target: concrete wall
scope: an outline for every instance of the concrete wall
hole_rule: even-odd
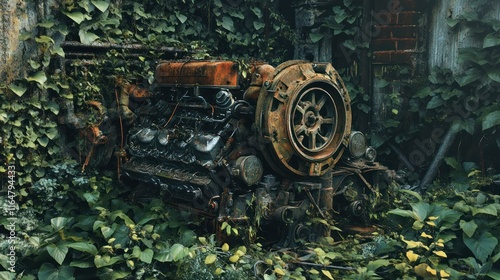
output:
[[[447,23],[446,19],[455,19],[458,17],[470,12],[477,12],[482,19],[495,19],[500,20],[500,1],[497,0],[489,2],[482,11],[476,11],[471,7],[471,3],[476,1],[464,0],[441,0],[435,2],[430,19],[429,38],[428,61],[429,68],[437,66],[450,69],[456,73],[462,71],[458,57],[459,48],[476,47],[482,47],[483,41],[473,37],[473,35],[470,29],[459,24],[452,28]]]

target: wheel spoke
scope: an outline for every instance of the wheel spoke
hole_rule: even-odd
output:
[[[327,99],[323,94],[316,105],[316,108],[318,111],[322,109],[322,108],[326,102]]]
[[[309,145],[310,149],[316,149],[316,137],[317,133],[318,132],[314,131],[312,133],[311,131],[310,141]]]
[[[297,136],[301,134],[306,130],[306,126],[303,124],[298,124],[300,125],[295,125],[294,127],[294,131]]]
[[[321,120],[322,124],[334,124],[334,118],[322,118]]]

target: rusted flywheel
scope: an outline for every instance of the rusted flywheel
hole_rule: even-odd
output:
[[[264,156],[271,166],[277,172],[284,176],[320,176],[333,167],[340,158],[347,144],[351,128],[351,112],[349,95],[337,71],[328,63],[317,64],[303,61],[290,61],[278,66],[268,81],[264,83],[257,103],[256,114],[256,123],[261,147]]]

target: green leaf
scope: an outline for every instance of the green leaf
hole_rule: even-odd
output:
[[[468,237],[464,232],[463,236],[463,240],[466,246],[471,250],[475,257],[483,263],[485,263],[488,257],[494,250],[498,243],[498,240],[491,233],[487,231],[483,231],[480,237],[474,238]]]
[[[173,260],[173,261],[177,261],[183,258],[188,255],[188,250],[184,245],[177,243],[173,245],[172,245],[170,249],[170,254]]]
[[[49,101],[45,106],[45,110],[46,109],[50,110],[53,114],[57,115],[59,113],[59,109],[60,109],[58,104],[57,103],[53,101]]]
[[[178,12],[176,14],[177,19],[183,24],[185,24],[183,23],[187,20],[187,16],[184,15]]]
[[[103,267],[110,266],[118,262],[123,261],[123,257],[121,256],[111,257],[107,255],[102,256],[100,255],[96,255],[94,258],[94,263],[97,268],[101,268]]]
[[[141,252],[140,256],[140,260],[143,262],[150,264],[152,262],[153,256],[153,250],[148,248]]]
[[[478,69],[474,68],[470,68],[462,74],[455,77],[455,81],[462,87],[463,87],[479,79],[483,76],[483,73]]]
[[[12,84],[9,85],[9,89],[17,95],[17,96],[22,97],[26,91],[28,89],[23,85],[17,85],[12,83]]]
[[[414,214],[414,218],[418,219],[419,221],[423,221],[429,216],[430,210],[430,206],[428,203],[424,202],[417,202],[419,203],[411,204],[413,210],[412,213]]]
[[[498,32],[494,32],[489,34],[484,38],[483,44],[483,48],[486,48],[498,46],[500,45],[500,33]]]
[[[52,127],[52,128],[47,129],[45,133],[46,136],[51,140],[53,140],[58,134],[58,129],[56,127]]]
[[[42,147],[46,147],[48,145],[49,141],[49,139],[47,137],[43,136],[44,137],[39,137],[38,136],[37,141]]]
[[[461,170],[463,169],[462,166],[455,157],[447,157],[443,159],[445,160],[445,162],[454,169],[457,170]]]
[[[398,209],[394,209],[389,211],[386,213],[396,215],[404,217],[412,217],[412,212],[408,210]]]
[[[428,103],[426,107],[426,109],[432,109],[436,108],[440,106],[444,103],[443,99],[439,96],[434,96]]]
[[[72,219],[73,218],[57,217],[51,219],[51,225],[55,231],[58,231],[64,228]]]
[[[477,225],[474,220],[467,222],[463,220],[461,220],[460,223],[460,227],[463,231],[468,237],[472,237],[478,226]]]
[[[264,28],[265,24],[264,22],[260,21],[253,21],[253,25],[256,30],[260,30],[260,29]]]
[[[75,249],[75,250],[88,253],[92,255],[97,255],[98,251],[96,247],[92,244],[84,242],[74,242],[72,243],[65,243],[65,246],[69,248]]]
[[[91,32],[83,31],[85,30],[80,30],[79,33],[79,37],[82,44],[90,44],[99,38],[100,37]]]
[[[324,36],[324,34],[318,33],[309,33],[309,36],[312,42],[315,43],[321,40]]]
[[[104,12],[108,9],[109,5],[109,2],[107,1],[105,1],[91,0],[91,2],[99,11]]]
[[[500,111],[494,111],[492,112],[491,112],[483,119],[482,124],[482,130],[484,131],[495,126],[500,125]]]
[[[490,79],[496,82],[499,82],[500,84],[500,69],[499,71],[498,67],[485,67],[485,69]]]
[[[406,193],[413,196],[419,200],[420,201],[422,201],[423,200],[420,194],[417,192],[410,190],[408,190],[404,189],[400,191],[403,193]]]
[[[209,265],[215,262],[217,258],[217,255],[215,254],[209,254],[205,259],[205,264],[208,265]]]
[[[77,261],[72,261],[70,264],[71,267],[84,268],[91,268],[95,266],[95,264],[94,263],[90,261],[86,261],[76,260]]]
[[[27,78],[26,80],[31,82],[32,81],[39,83],[37,84],[43,85],[47,80],[47,76],[46,78],[45,72],[41,71],[39,71],[32,76]]]
[[[229,31],[233,31],[234,29],[234,23],[232,19],[232,18],[225,16],[222,18],[222,22],[221,24],[223,28]]]
[[[498,216],[497,209],[494,204],[490,204],[485,206],[476,208],[474,207],[472,210],[473,217],[474,216],[478,214],[484,214],[491,215],[496,217]]]
[[[76,279],[73,277],[74,269],[74,268],[67,266],[61,266],[57,268],[53,265],[49,263],[45,263],[39,268],[38,273],[38,279],[41,280],[69,280]]]
[[[86,16],[80,12],[76,11],[77,12],[63,12],[63,13],[78,24],[79,24],[85,20],[86,18]]]
[[[64,260],[68,251],[68,248],[64,246],[53,244],[51,244],[47,246],[47,250],[50,256],[60,265],[64,262]]]

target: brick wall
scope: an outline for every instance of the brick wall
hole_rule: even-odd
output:
[[[394,64],[409,63],[413,55],[418,51],[419,45],[419,23],[422,13],[425,8],[426,1],[408,0],[376,0],[373,5],[372,22],[372,35],[371,48],[373,56],[373,63],[378,64]]]

